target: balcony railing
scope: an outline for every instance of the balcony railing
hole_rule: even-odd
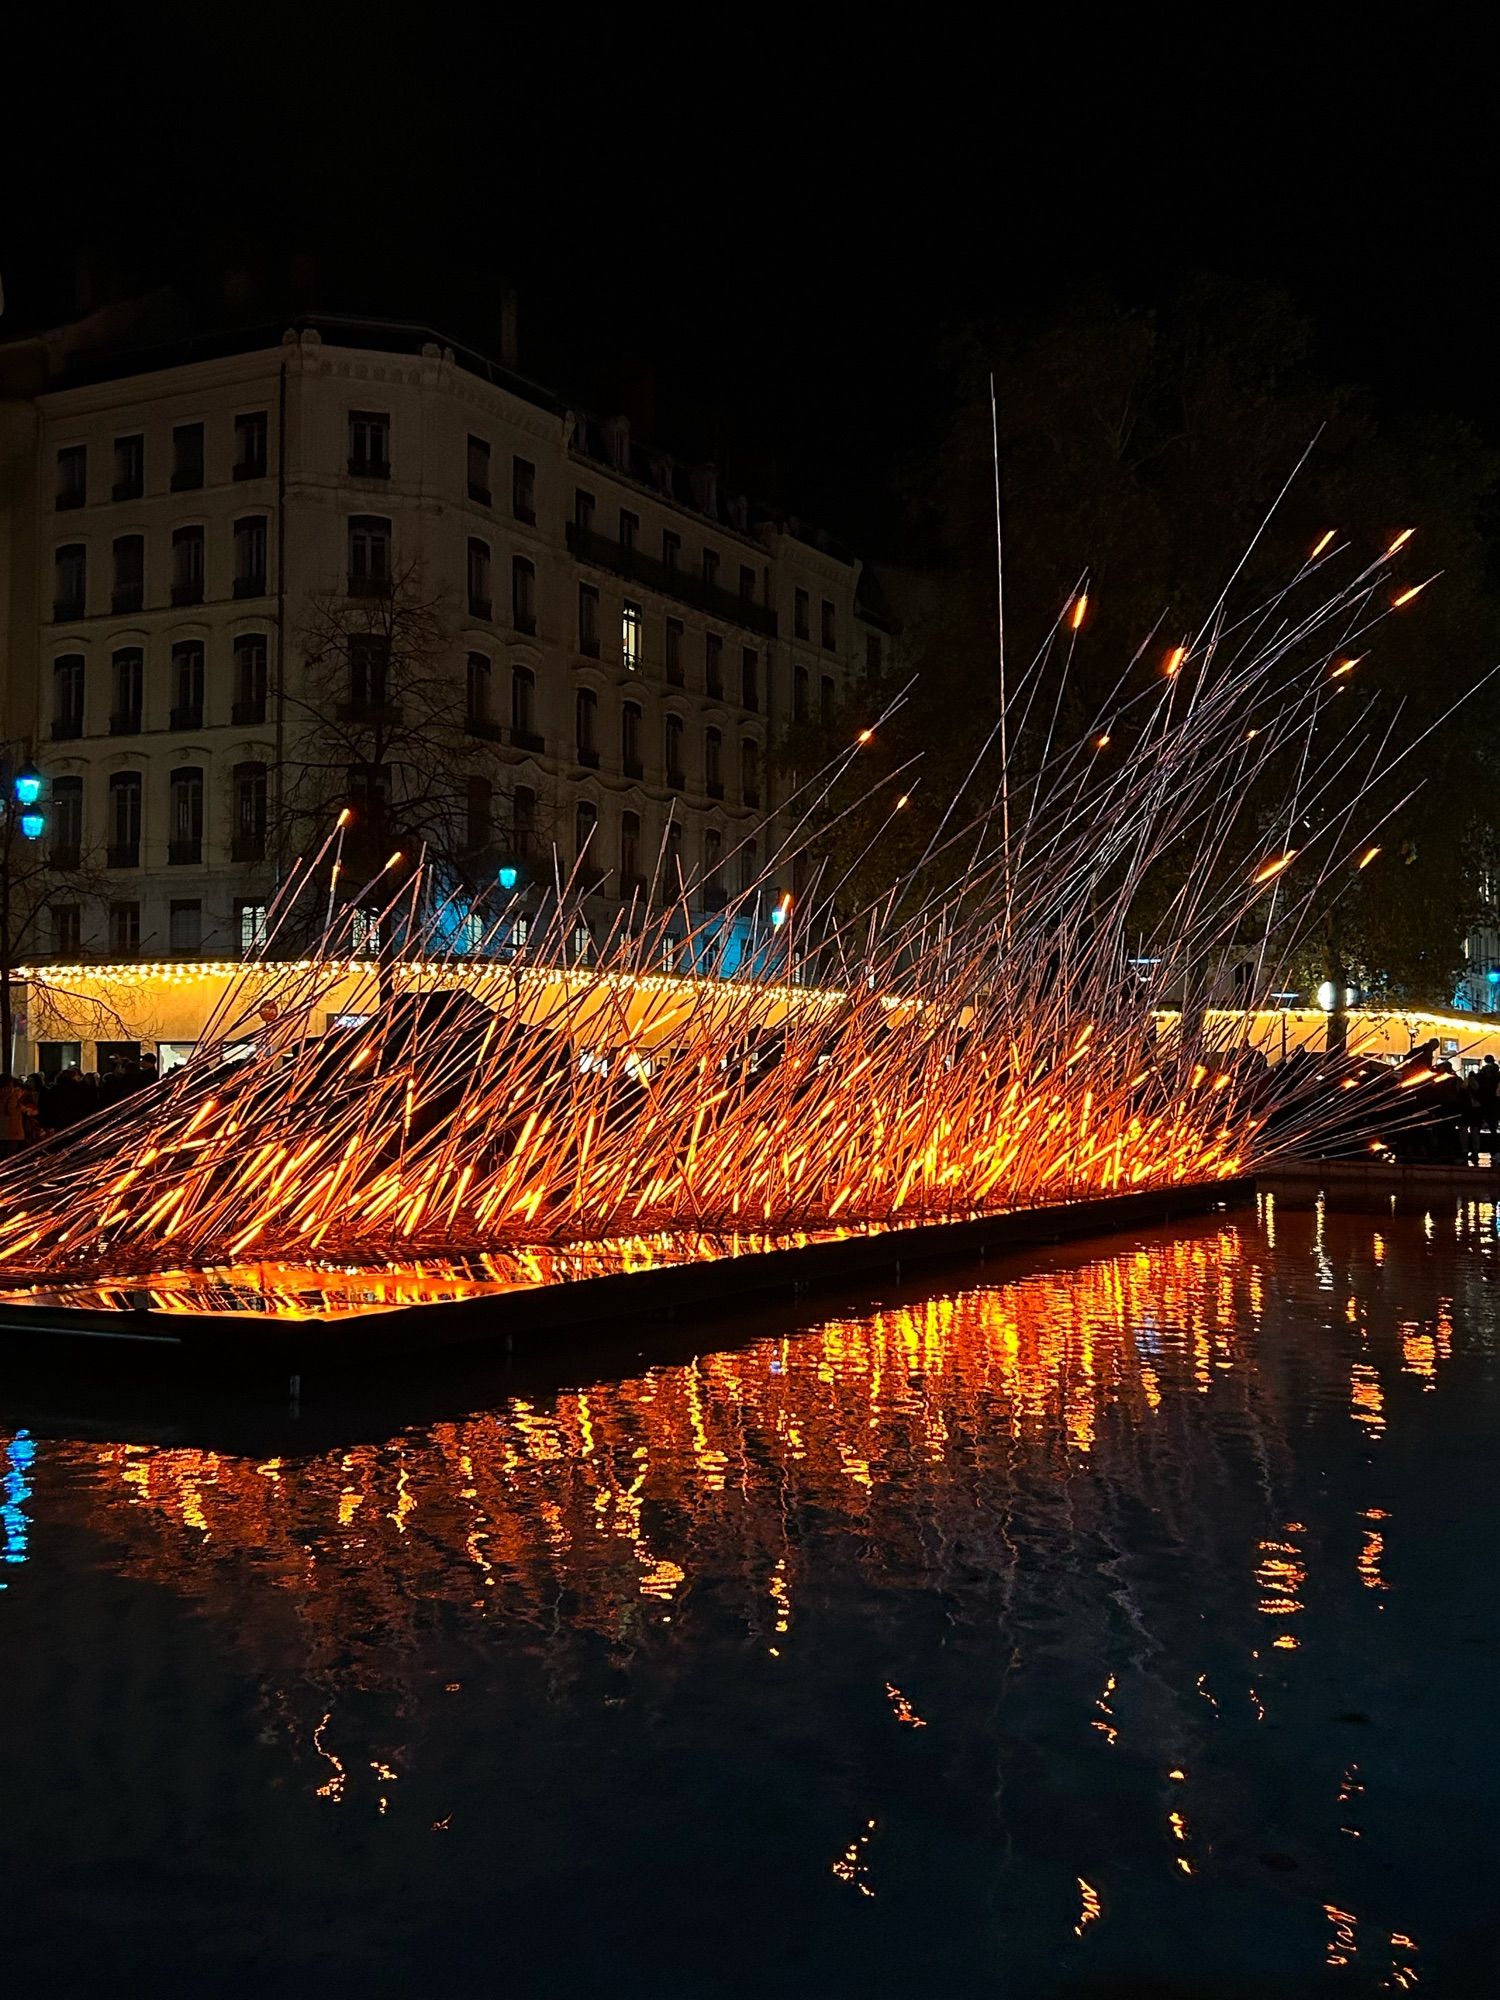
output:
[[[53,719],[51,726],[51,737],[53,741],[61,741],[74,740],[82,737],[84,733],[83,718],[81,714],[70,714]]]
[[[400,721],[402,711],[398,703],[388,701],[356,700],[336,705],[336,717],[339,722],[363,724],[393,724]]]
[[[540,756],[545,750],[545,740],[543,736],[534,732],[512,727],[509,733],[511,747]]]
[[[484,622],[492,622],[493,606],[491,598],[470,592],[468,602],[470,616]]]
[[[142,711],[137,708],[130,710],[113,712],[109,719],[109,733],[113,736],[133,735],[141,733],[142,723]]]
[[[348,461],[349,476],[361,478],[388,480],[392,474],[389,459],[360,458],[351,456]]]
[[[468,496],[471,501],[487,508],[492,506],[492,497],[490,489],[473,480],[469,480],[467,488]]]
[[[625,777],[638,782],[642,780],[644,775],[643,761],[638,757],[624,756],[622,760],[622,772]]]
[[[267,475],[268,461],[264,454],[240,460],[233,468],[232,477],[237,482],[262,478]]]
[[[666,782],[668,787],[680,791],[684,790],[686,785],[685,774],[680,770],[669,770],[666,775]]]
[[[139,477],[133,477],[128,479],[114,482],[112,489],[112,498],[116,503],[141,498],[143,494],[143,480]]]
[[[350,572],[347,579],[347,594],[352,597],[381,597],[390,595],[392,586],[390,578]]]
[[[143,608],[144,598],[144,589],[141,583],[116,584],[112,591],[111,603],[113,612],[118,614],[138,612]]]
[[[200,703],[174,706],[169,713],[169,727],[173,730],[199,730],[203,725],[203,707]]]
[[[265,573],[261,572],[253,575],[238,576],[234,579],[232,593],[235,599],[245,599],[265,596],[267,586]]]
[[[231,843],[231,860],[239,864],[251,864],[261,862],[265,857],[266,840],[264,832],[241,833],[234,834]]]
[[[770,607],[757,604],[704,579],[673,567],[573,522],[566,529],[569,552],[595,567],[637,583],[725,622],[774,639],[777,632],[777,613]]]
[[[204,598],[204,589],[203,580],[199,579],[178,582],[173,584],[171,592],[171,602],[174,607],[201,604]]]
[[[55,500],[56,511],[65,511],[79,508],[86,504],[86,495],[83,489],[69,489],[58,493]]]
[[[53,614],[54,622],[65,622],[82,618],[86,615],[84,598],[80,595],[59,598],[54,601]]]
[[[174,471],[170,480],[170,489],[173,493],[201,489],[204,484],[203,466],[199,465],[195,467],[187,467]]]
[[[263,724],[265,720],[266,706],[264,695],[236,700],[233,704],[231,718],[233,724],[241,726]]]
[[[129,842],[111,842],[106,848],[106,866],[111,869],[135,868],[139,866],[140,851],[139,840]]]
[[[537,619],[534,611],[521,607],[513,607],[512,625],[515,631],[524,635],[534,636],[537,632]]]
[[[174,839],[168,842],[168,865],[195,865],[200,863],[202,858],[202,836],[196,838]]]
[[[466,717],[465,728],[467,734],[477,739],[498,744],[503,741],[503,729],[500,723],[486,716],[472,714]]]
[[[705,785],[705,792],[708,797],[715,800],[722,800],[724,796],[724,786],[721,780],[708,780]]]
[[[578,765],[588,768],[597,769],[600,763],[600,754],[597,747],[586,745],[578,745],[575,750],[575,760]]]

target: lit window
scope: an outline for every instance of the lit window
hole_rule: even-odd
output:
[[[622,662],[627,671],[636,672],[640,669],[642,654],[643,613],[638,604],[626,600],[622,609]]]
[[[247,954],[263,948],[267,940],[268,905],[263,902],[243,900],[236,903],[236,920],[240,951]]]

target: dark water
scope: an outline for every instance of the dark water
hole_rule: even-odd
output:
[[[3,1948],[8,1990],[101,1994],[619,1995],[1484,1994],[1500,1986],[1497,1476],[1500,1472],[1496,1212],[1449,1207],[1430,1218],[1246,1215],[1192,1233],[1108,1246],[1047,1272],[778,1331],[613,1379],[516,1395],[501,1371],[468,1414],[308,1450],[285,1424],[268,1452],[46,1435],[4,1413],[0,1638]]]

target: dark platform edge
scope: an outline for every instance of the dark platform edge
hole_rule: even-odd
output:
[[[836,1290],[873,1277],[900,1277],[913,1267],[969,1260],[1160,1225],[1242,1204],[1252,1198],[1255,1182],[1250,1177],[1046,1205],[955,1222],[930,1224],[571,1281],[450,1302],[389,1308],[333,1320],[18,1306],[0,1307],[0,1336],[11,1347],[93,1341],[121,1350],[177,1351],[225,1368],[299,1368],[314,1362],[347,1366],[463,1345],[508,1343],[524,1335],[661,1316],[702,1305]]]

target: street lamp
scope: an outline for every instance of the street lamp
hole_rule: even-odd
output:
[[[787,927],[785,957],[788,986],[795,983],[795,969],[792,951],[792,935],[790,923],[793,906],[793,894],[789,891],[783,894],[770,913],[771,924],[776,928]]]

